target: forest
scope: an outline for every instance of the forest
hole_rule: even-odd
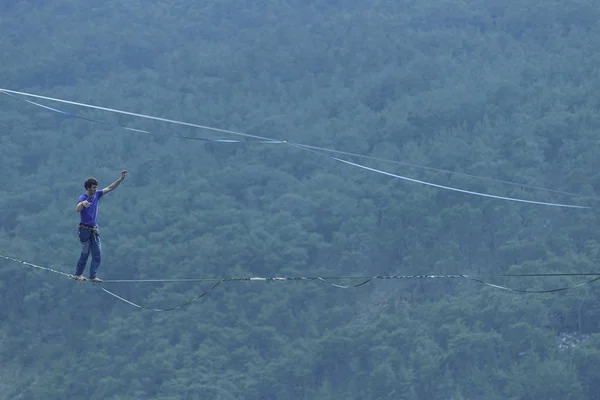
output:
[[[600,399],[600,283],[582,284],[594,277],[570,276],[502,277],[497,275],[599,273],[600,240],[598,208],[600,197],[600,7],[590,0],[337,1],[291,0],[155,1],[23,0],[0,3],[0,88],[218,128],[213,131],[38,99],[27,99],[68,113],[56,113],[0,91],[0,254],[71,275],[80,253],[75,206],[88,176],[95,176],[104,188],[128,170],[124,183],[100,201],[99,226],[103,249],[99,276],[114,283],[82,282],[0,257],[0,400],[394,399],[409,400]],[[127,300],[151,308],[170,308],[207,292],[215,281],[167,282],[175,280],[233,277],[348,277],[442,275],[446,274],[482,276],[494,285],[532,292],[574,287],[553,293],[518,293],[462,279],[377,279],[356,288],[341,289],[318,280],[225,282],[194,303],[166,312],[143,311],[101,290],[106,289]],[[334,160],[331,156],[416,180],[496,196],[587,207],[567,208],[478,196],[402,180]],[[325,153],[282,143],[258,143],[223,131],[232,131],[341,152]],[[175,136],[240,140],[236,144],[191,140]],[[335,278],[331,283],[351,286],[358,280]],[[149,134],[121,129],[115,125],[153,132]]]

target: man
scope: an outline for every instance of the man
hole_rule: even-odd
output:
[[[97,273],[101,259],[101,242],[98,230],[97,220],[98,218],[98,204],[100,199],[105,195],[117,188],[124,179],[128,170],[123,170],[119,179],[114,182],[107,187],[101,190],[97,190],[98,186],[98,181],[94,178],[90,178],[85,181],[84,186],[87,192],[80,196],[76,208],[76,212],[80,213],[80,223],[78,227],[78,234],[81,245],[81,254],[77,266],[75,274],[73,278],[81,281],[85,280],[83,274],[90,252],[92,255],[92,261],[90,265],[90,269],[89,282],[103,282],[97,277]]]

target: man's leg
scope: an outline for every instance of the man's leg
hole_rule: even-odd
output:
[[[74,278],[78,280],[85,280],[83,274],[90,252],[90,235],[86,232],[80,228],[78,232],[81,248],[81,252],[80,257],[78,261]]]
[[[90,244],[92,259],[90,266],[90,277],[89,275],[90,280],[101,281],[97,276],[97,272],[101,261],[101,240],[99,235],[95,234],[90,240]]]

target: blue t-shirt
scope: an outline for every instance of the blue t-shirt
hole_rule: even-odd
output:
[[[85,225],[95,227],[97,226],[98,212],[98,203],[103,194],[103,190],[97,190],[93,197],[90,197],[85,193],[79,197],[78,203],[82,201],[87,200],[91,205],[87,208],[83,207],[80,213],[81,218],[80,222]]]

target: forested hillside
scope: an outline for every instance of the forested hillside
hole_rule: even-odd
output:
[[[366,156],[362,158],[330,153],[368,167],[440,185],[497,196],[590,207],[585,210],[516,202],[430,187],[369,171],[287,144],[249,143],[244,137],[41,100],[34,101],[107,124],[69,117],[0,93],[0,254],[72,274],[79,254],[75,207],[86,177],[96,176],[104,188],[127,169],[126,181],[101,201],[99,225],[104,248],[100,276],[106,280],[173,279],[266,276],[313,277],[443,274],[516,274],[597,272],[599,255],[600,143],[600,8],[589,0],[341,1],[113,1],[24,0],[0,4],[0,87]],[[600,399],[600,314],[597,283],[549,294],[528,294],[506,291],[461,279],[376,280],[354,289],[338,289],[320,281],[226,282],[198,301],[168,313],[140,310],[102,291],[102,287],[146,307],[168,308],[196,297],[215,283],[79,283],[50,272],[2,259],[0,265],[0,400],[266,399]],[[576,285],[592,278],[495,278],[492,283],[521,290],[545,290]],[[239,140],[243,143],[215,143],[181,139],[168,135]],[[147,134],[110,127],[110,123],[154,132]],[[333,280],[337,284],[355,284],[359,281]]]

